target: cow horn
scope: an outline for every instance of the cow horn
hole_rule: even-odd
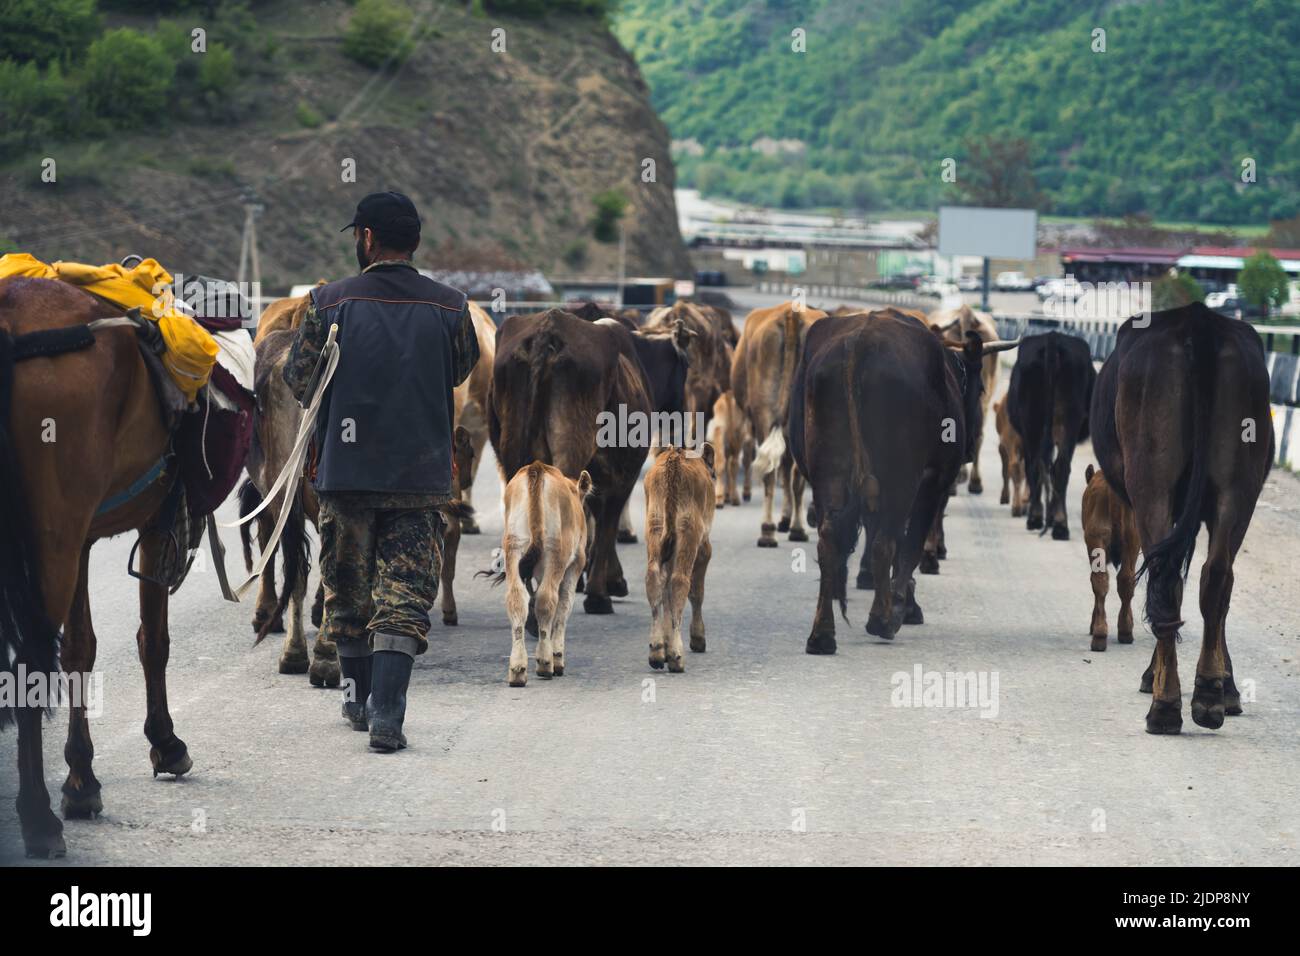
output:
[[[982,351],[986,354],[1000,352],[1012,349],[1019,346],[1021,340],[1019,337],[1014,340],[996,340],[984,343]]]
[[[941,332],[945,334],[959,327],[962,318],[958,316],[942,326],[939,327]]]

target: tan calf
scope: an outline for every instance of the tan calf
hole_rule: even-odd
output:
[[[1002,468],[1002,486],[1000,504],[1011,504],[1012,517],[1024,516],[1028,505],[1028,494],[1023,456],[1023,445],[1020,437],[1010,422],[1007,406],[1007,399],[1005,395],[993,404]]]
[[[645,479],[647,557],[646,590],[652,613],[649,653],[650,667],[680,673],[684,671],[681,621],[687,596],[691,602],[690,648],[696,653],[706,651],[702,609],[705,575],[711,555],[709,535],[715,508],[712,470],[714,458],[713,446],[703,443],[699,457],[690,457],[682,448],[661,448]]]
[[[716,470],[715,497],[716,507],[721,508],[726,504],[738,506],[741,500],[737,490],[737,479],[741,469],[742,456],[747,444],[752,447],[752,439],[749,435],[748,423],[735,400],[733,393],[729,390],[722,394],[714,404],[713,415],[708,427],[708,440],[720,462]]]
[[[536,676],[546,679],[564,674],[565,631],[579,575],[586,565],[589,541],[584,502],[592,490],[592,479],[585,469],[576,480],[569,479],[556,467],[535,461],[516,473],[505,489],[504,576],[507,585],[506,606],[512,628],[512,645],[508,667],[508,681],[511,687],[524,687],[527,679],[527,655],[523,637],[529,613],[530,580],[541,577],[533,597],[533,607],[538,633]]]
[[[1131,604],[1135,588],[1135,570],[1140,548],[1140,541],[1133,512],[1108,485],[1101,471],[1089,465],[1086,471],[1087,482],[1082,499],[1082,524],[1090,564],[1094,607],[1090,624],[1091,650],[1097,652],[1106,651],[1108,634],[1105,606],[1109,586],[1108,563],[1118,567],[1117,589],[1122,601],[1117,630],[1119,644],[1133,643],[1133,614]]]

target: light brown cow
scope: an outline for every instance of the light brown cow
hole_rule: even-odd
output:
[[[1012,517],[1022,517],[1028,508],[1028,492],[1026,482],[1022,440],[1010,421],[1007,409],[1007,399],[1004,395],[994,403],[995,424],[999,442],[999,452],[1002,463],[1002,488],[1000,498],[1000,504],[1010,504]]]
[[[713,465],[714,449],[704,442],[697,457],[679,448],[661,448],[645,478],[647,559],[646,590],[652,613],[649,649],[649,666],[677,673],[684,672],[681,620],[688,595],[691,602],[690,649],[702,654],[706,647],[702,610],[705,576],[711,555],[710,532],[714,511]]]
[[[716,507],[721,508],[726,504],[738,506],[741,500],[737,490],[737,477],[741,469],[743,451],[753,446],[748,423],[736,402],[733,393],[729,390],[722,394],[714,404],[713,415],[708,428],[708,441],[714,447],[717,460],[715,493]],[[748,470],[746,461],[746,479]]]
[[[536,671],[538,678],[548,679],[565,673],[565,632],[578,579],[585,566],[590,543],[584,501],[593,489],[591,475],[583,469],[576,480],[567,478],[558,468],[536,460],[516,473],[505,489],[505,527],[503,538],[505,569],[502,576],[507,584],[506,607],[511,625],[512,643],[508,666],[508,684],[513,687],[524,687],[527,680],[527,657],[524,635],[529,613],[529,580],[541,576],[534,597],[534,611],[538,632]]]
[[[1090,566],[1094,606],[1090,625],[1091,651],[1102,652],[1107,649],[1108,629],[1105,608],[1109,585],[1108,564],[1118,567],[1117,588],[1122,603],[1117,625],[1118,643],[1129,644],[1133,642],[1133,614],[1131,604],[1135,589],[1137,559],[1140,551],[1140,540],[1133,511],[1119,497],[1107,483],[1101,471],[1089,465],[1086,471],[1086,484],[1082,499],[1082,523]]]
[[[986,343],[998,340],[997,327],[989,313],[972,309],[966,303],[956,309],[935,311],[930,314],[927,320],[931,325],[942,329],[949,341],[963,343],[966,332],[972,331],[979,335]],[[996,390],[998,375],[998,354],[987,354],[983,361],[981,372],[984,388],[981,399],[985,419],[987,419],[991,400]],[[973,461],[970,466],[968,491],[972,494],[981,494],[983,490],[979,464],[983,435],[982,428],[975,440]],[[958,483],[965,479],[963,474],[959,474]]]
[[[776,547],[775,531],[789,531],[790,541],[808,541],[807,533],[803,527],[802,498],[805,483],[786,446],[784,431],[793,381],[808,328],[827,313],[787,301],[779,306],[751,311],[745,322],[732,364],[731,381],[733,395],[749,424],[754,440],[761,443],[753,464],[764,483],[764,510],[758,547]],[[779,469],[784,493],[780,526],[773,523],[776,473]]]
[[[468,474],[460,475],[460,492],[463,505],[472,506],[472,487],[489,435],[487,414],[495,355],[496,325],[492,318],[474,302],[468,302],[469,308],[477,339],[480,357],[470,375],[454,390],[455,424],[464,426],[470,437],[472,456]],[[479,534],[479,528],[471,512],[460,520],[460,532],[467,534]]]

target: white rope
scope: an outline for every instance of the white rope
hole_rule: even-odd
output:
[[[238,527],[250,521],[272,502],[283,488],[284,494],[274,529],[250,575],[235,591],[236,598],[242,597],[261,576],[274,554],[293,504],[297,489],[285,487],[290,481],[300,480],[311,438],[324,394],[339,361],[339,350],[336,342],[337,328],[336,324],[331,329],[321,355],[324,365],[319,381],[300,422],[297,438],[282,471],[257,508],[236,522],[222,523],[221,527]]]

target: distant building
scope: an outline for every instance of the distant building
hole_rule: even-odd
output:
[[[499,291],[504,293],[506,302],[518,302],[522,301],[543,302],[552,301],[555,296],[555,290],[545,276],[538,270],[502,271],[454,270],[436,270],[420,269],[421,273],[437,281],[466,292],[470,299],[480,301],[492,300]]]

